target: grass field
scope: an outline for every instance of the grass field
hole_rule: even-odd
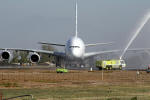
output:
[[[143,71],[142,70],[138,76],[135,71],[105,71],[104,70],[103,75],[101,71],[90,72],[86,71],[71,71],[68,73],[61,74],[57,74],[54,70],[49,71],[47,70],[40,70],[36,69],[28,70],[21,70],[15,69],[13,70],[0,70],[0,91],[3,95],[3,98],[7,98],[20,95],[31,94],[34,96],[34,100],[150,100],[150,75]],[[14,99],[17,100],[30,100],[29,96],[28,98]]]
[[[96,86],[94,87],[90,86],[88,87],[55,87],[43,89],[36,89],[38,88],[30,89],[1,89],[1,92],[3,92],[4,97],[10,97],[20,95],[28,94],[32,94],[35,98],[39,100],[43,99],[48,100],[83,100],[106,100],[110,99],[115,100],[131,100],[131,98],[137,97],[138,99],[139,100],[149,100],[150,98],[150,87],[148,86],[137,87],[133,86]]]

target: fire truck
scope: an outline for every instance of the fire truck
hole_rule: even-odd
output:
[[[107,70],[118,69],[122,70],[123,67],[126,67],[125,61],[123,60],[119,60],[121,59],[117,60],[119,59],[114,59],[110,60],[97,60],[96,63],[96,68],[97,66],[100,70],[105,69]]]

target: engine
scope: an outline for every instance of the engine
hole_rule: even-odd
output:
[[[39,54],[34,52],[35,53],[31,53],[29,56],[30,62],[35,63],[39,62],[40,60],[40,55]]]
[[[8,60],[10,62],[11,61],[13,57],[12,53],[6,50],[4,51],[2,51],[1,56],[2,59],[4,60]]]

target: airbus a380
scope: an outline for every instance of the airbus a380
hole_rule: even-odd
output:
[[[64,46],[65,48],[65,54],[67,58],[74,59],[83,59],[90,56],[96,55],[98,52],[86,53],[85,52],[85,48],[89,46],[101,45],[112,44],[112,42],[107,43],[103,43],[89,44],[85,44],[82,39],[78,37],[78,25],[77,27],[78,23],[78,21],[77,17],[78,19],[77,12],[77,2],[76,0],[75,11],[76,13],[75,14],[76,18],[75,16],[75,24],[76,22],[75,28],[76,26],[75,31],[75,35],[69,39],[66,43],[66,45],[61,44],[57,44],[47,43],[40,42],[40,44],[53,45],[60,46]]]
[[[34,62],[39,62],[40,60],[40,53],[44,53],[50,55],[56,56],[57,57],[56,64],[58,65],[57,63],[59,62],[60,58],[65,59],[78,60],[78,59],[82,60],[88,57],[94,56],[98,54],[112,52],[116,52],[116,50],[106,51],[95,52],[85,53],[85,48],[89,46],[103,45],[107,44],[111,44],[111,42],[109,43],[101,43],[89,44],[85,44],[82,39],[78,37],[78,28],[77,24],[78,26],[77,7],[77,2],[76,0],[75,11],[75,36],[71,37],[66,43],[67,44],[62,44],[48,43],[40,42],[40,44],[50,45],[61,46],[65,47],[65,52],[59,52],[43,50],[26,49],[18,48],[0,48],[0,50],[3,50],[1,54],[1,58],[4,60],[11,60],[13,57],[12,53],[10,52],[11,50],[14,51],[25,51],[29,52],[29,57],[31,62],[36,63]]]

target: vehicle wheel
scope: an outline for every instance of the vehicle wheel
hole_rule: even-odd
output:
[[[109,70],[109,68],[110,67],[106,66],[106,70]]]
[[[110,66],[109,69],[112,70],[112,66]]]
[[[119,69],[122,70],[122,66],[119,66]]]
[[[99,70],[102,70],[102,67],[99,67]]]

